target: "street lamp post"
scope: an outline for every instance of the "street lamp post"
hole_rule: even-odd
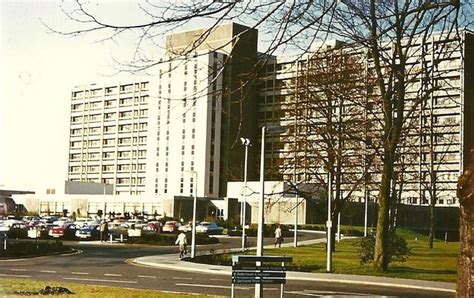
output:
[[[191,258],[193,259],[195,258],[196,244],[196,220],[197,200],[197,181],[198,175],[197,171],[192,171],[192,174],[195,174],[194,188],[193,201],[193,207],[192,226],[192,231],[191,250]]]
[[[331,202],[332,204],[332,174],[331,170],[329,170],[328,181],[328,201],[327,220],[327,224],[326,222],[327,230],[327,272],[331,272],[332,270],[332,218],[331,220],[332,207]]]
[[[249,139],[247,138],[240,138],[242,143],[245,147],[245,151],[244,172],[244,189],[243,193],[242,212],[242,252],[244,252],[246,247],[245,234],[246,212],[246,203],[247,181],[247,175],[248,153],[248,148],[251,144]]]
[[[264,176],[265,164],[265,136],[266,132],[273,133],[282,133],[287,130],[285,126],[263,126],[262,129],[261,146],[260,169],[260,182],[261,186],[260,190],[259,211],[258,223],[257,238],[257,244],[256,257],[263,256],[263,242],[264,234],[263,236],[264,214],[264,186],[265,180]],[[259,283],[255,283],[255,297],[259,298],[263,296],[263,285]],[[261,266],[261,262],[256,262],[256,266]]]

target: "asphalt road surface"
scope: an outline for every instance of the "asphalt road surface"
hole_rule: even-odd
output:
[[[48,285],[48,281],[55,281],[55,285],[61,281],[75,282],[84,284],[146,289],[176,292],[230,296],[231,281],[229,276],[185,272],[136,266],[126,263],[126,259],[149,255],[176,253],[176,247],[120,246],[82,245],[78,243],[67,243],[73,247],[82,251],[82,253],[63,256],[53,256],[14,260],[0,260],[0,277],[27,278],[46,281],[44,286]],[[284,287],[285,297],[323,297],[344,295],[348,296],[435,297],[451,297],[442,293],[380,288],[335,284],[323,284],[314,282],[290,280]],[[253,285],[236,285],[236,297],[253,296],[254,290]],[[212,246],[214,249],[233,247],[240,247],[240,238],[230,239],[221,239],[221,244]],[[264,287],[264,297],[279,297],[280,291],[280,285],[269,285]],[[208,250],[211,246],[200,246],[199,248]]]

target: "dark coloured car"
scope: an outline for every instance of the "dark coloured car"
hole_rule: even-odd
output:
[[[83,239],[93,240],[94,239],[99,239],[100,236],[99,225],[91,225],[81,228],[75,232],[75,236],[78,238]]]

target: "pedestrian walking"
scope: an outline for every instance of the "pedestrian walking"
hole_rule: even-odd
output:
[[[281,244],[283,241],[281,226],[279,225],[278,225],[274,232],[275,236],[275,243],[274,241],[275,248],[278,244],[278,247],[281,247]]]
[[[184,255],[187,254],[187,240],[186,235],[182,230],[181,232],[178,236],[175,242],[176,245],[179,245],[179,253],[180,251],[179,257],[182,258],[183,258]]]
[[[99,226],[100,236],[100,240],[102,243],[105,239],[106,235],[106,228],[107,224],[104,219],[103,222],[102,220]]]

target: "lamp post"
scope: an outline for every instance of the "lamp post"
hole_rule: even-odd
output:
[[[332,204],[332,173],[330,168],[328,178],[328,201],[327,220],[327,224],[326,222],[327,230],[327,272],[331,272],[332,270],[332,218],[331,220],[332,207],[331,202]]]
[[[245,234],[246,212],[246,202],[247,180],[247,175],[248,153],[248,147],[252,145],[251,144],[250,140],[247,138],[240,138],[240,139],[242,143],[245,147],[245,151],[244,170],[244,189],[243,193],[242,210],[242,252],[246,251],[245,250],[246,243],[245,238]]]
[[[369,198],[367,194],[366,185],[364,188],[364,204],[365,202],[364,211],[364,237],[367,237],[368,233],[367,234],[368,226],[368,200]]]
[[[193,207],[192,226],[192,231],[191,250],[191,258],[193,259],[195,258],[196,244],[196,220],[197,200],[197,181],[198,175],[197,171],[192,171],[190,172],[194,175],[195,174],[194,188],[193,201]]]
[[[264,186],[265,180],[264,176],[265,164],[265,136],[266,132],[271,133],[282,133],[287,130],[285,126],[263,126],[261,133],[261,146],[260,169],[260,182],[261,186],[260,190],[259,211],[258,223],[257,238],[257,244],[256,257],[263,256],[263,237],[264,214]],[[255,297],[259,298],[263,296],[263,286],[259,283],[255,283]],[[257,267],[261,265],[261,262],[256,262]]]

